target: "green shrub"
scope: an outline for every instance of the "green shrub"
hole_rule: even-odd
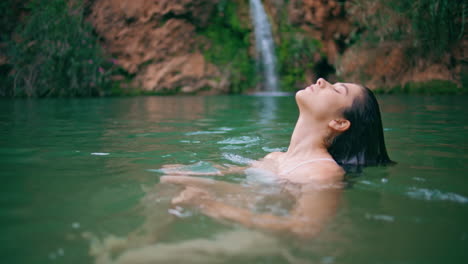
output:
[[[321,44],[318,40],[307,37],[297,29],[290,26],[286,23],[280,23],[279,30],[280,42],[277,46],[276,51],[278,59],[279,70],[279,74],[282,90],[289,91],[293,91],[302,88],[305,82],[306,70],[314,67],[314,55],[320,52],[320,48]]]
[[[9,36],[14,29],[20,15],[20,13],[24,4],[23,1],[17,0],[2,0],[0,3],[0,42],[7,40]]]
[[[43,97],[54,96],[99,96],[107,94],[112,87],[109,77],[113,67],[111,62],[105,60],[98,42],[92,31],[92,27],[84,21],[83,11],[83,4],[79,1],[53,0],[33,0],[27,6],[30,13],[25,22],[17,27],[14,33],[16,41],[10,41],[9,50],[9,58],[13,69],[10,74],[11,85],[2,88],[2,95],[13,96]]]
[[[218,3],[218,8],[215,12],[209,25],[205,28],[199,29],[199,33],[204,36],[209,40],[211,45],[203,51],[206,59],[219,67],[228,78],[230,85],[229,89],[230,93],[241,93],[255,86],[257,79],[255,69],[255,60],[248,54],[250,44],[249,39],[250,33],[250,29],[245,26],[245,23],[241,22],[237,12],[240,4],[232,1],[223,0]]]
[[[410,82],[402,86],[398,86],[379,89],[375,90],[376,93],[397,93],[420,94],[467,94],[468,89],[462,87],[462,88],[458,87],[456,83],[450,81],[444,80],[432,80],[425,82]]]
[[[407,10],[405,6],[399,11],[409,17],[412,23],[412,30],[415,37],[415,41],[414,45],[424,52],[431,51],[436,56],[450,50],[453,44],[459,41],[463,36],[465,22],[465,18],[467,14],[467,6],[465,1],[443,0],[419,0],[412,3]]]
[[[375,1],[365,0],[355,0],[354,6],[351,10],[351,16],[359,26],[366,30],[360,41],[377,43],[387,41],[404,41],[408,42],[413,56],[420,56],[429,57],[436,60],[450,51],[454,44],[457,44],[463,37],[468,9],[467,1],[447,0],[379,0]]]

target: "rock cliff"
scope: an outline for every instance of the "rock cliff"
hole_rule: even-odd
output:
[[[105,51],[126,72],[126,76],[114,76],[115,79],[125,79],[122,85],[134,89],[165,93],[191,93],[212,94],[244,92],[255,87],[258,80],[255,71],[253,36],[248,7],[249,0],[86,0],[86,18],[92,25]],[[279,72],[283,91],[298,89],[322,76],[334,81],[338,80],[363,83],[372,88],[400,85],[410,82],[422,82],[435,79],[451,81],[459,85],[467,79],[463,74],[467,68],[468,26],[462,34],[463,39],[436,60],[424,55],[424,49],[416,57],[410,47],[413,40],[390,40],[372,44],[364,42],[355,46],[356,36],[362,36],[366,31],[361,20],[370,20],[378,11],[385,8],[376,1],[364,0],[355,1],[343,0],[263,0],[272,22],[280,65]],[[8,1],[10,9],[18,11],[10,18],[4,18],[2,25],[6,35],[11,34],[14,26],[28,17],[23,1]],[[6,50],[6,39],[0,39],[0,80],[12,72]],[[397,21],[388,22],[409,32],[409,22],[400,16],[395,16]]]
[[[287,6],[289,23],[302,29],[302,33],[321,42],[321,52],[325,55],[326,63],[320,61],[320,56],[315,56],[314,63],[320,63],[319,66],[327,68],[325,72],[316,66],[313,72],[309,71],[306,80],[311,81],[328,74],[331,81],[340,80],[352,82],[363,83],[371,88],[393,87],[411,82],[425,82],[433,80],[447,80],[461,85],[463,76],[462,67],[463,63],[467,61],[466,52],[468,45],[466,37],[440,58],[436,59],[424,55],[425,51],[419,51],[419,55],[416,55],[410,39],[398,41],[389,40],[376,43],[364,43],[360,45],[353,45],[356,36],[365,33],[365,28],[357,26],[364,24],[362,20],[370,20],[380,12],[393,17],[387,18],[389,26],[402,28],[410,32],[410,21],[405,20],[402,16],[393,14],[384,6],[377,1],[297,0],[289,0]],[[267,0],[271,6],[278,6],[278,0]],[[379,25],[374,25],[382,31],[388,30]],[[277,11],[272,13],[277,15]]]
[[[467,29],[461,25],[464,21],[457,21],[453,13],[455,8],[449,9],[443,9],[437,6],[440,1],[425,1],[426,5],[432,5],[439,10],[437,16],[431,15],[427,11],[430,7],[426,6],[417,10],[412,6],[406,12],[406,16],[396,12],[388,6],[396,2],[388,2],[385,6],[384,1],[359,1],[360,5],[349,5],[347,12],[349,18],[357,24],[364,25],[373,29],[374,38],[379,37],[381,41],[363,41],[358,45],[350,45],[343,53],[335,64],[337,71],[342,79],[358,82],[363,82],[371,88],[382,88],[389,90],[396,86],[403,86],[409,83],[423,83],[435,80],[444,80],[457,84],[460,88],[464,82],[463,65],[467,63],[468,59],[466,51],[468,48]],[[442,42],[448,46],[445,50],[439,50]],[[385,25],[380,21],[384,17]],[[413,25],[419,23],[419,29]],[[415,21],[415,16],[422,16]],[[460,26],[461,30],[454,29]],[[458,39],[461,34],[464,38]],[[444,21],[443,16],[448,16]]]
[[[248,12],[248,0],[162,0],[156,1],[134,0],[94,0],[90,6],[89,20],[102,40],[103,46],[132,77],[130,86],[158,92],[207,93],[221,93],[234,92],[232,87],[241,83],[245,86],[256,86],[246,81],[255,69],[250,65],[254,57],[253,40]],[[381,7],[371,1],[358,1],[362,4],[358,7],[355,1],[331,0],[265,0],[264,3],[272,19],[275,39],[280,55],[282,88],[288,90],[299,89],[320,77],[327,77],[332,81],[340,80],[365,83],[371,88],[400,85],[413,81],[426,81],[434,79],[449,80],[460,84],[461,69],[460,62],[466,54],[466,42],[458,46],[453,53],[446,56],[436,62],[421,57],[416,60],[407,56],[408,50],[405,41],[389,41],[374,45],[353,45],[353,41],[364,29],[359,27],[356,18],[370,16]],[[215,31],[221,38],[215,43],[200,32],[213,25],[216,16],[225,21],[216,25]],[[247,38],[247,48],[241,45],[233,46],[227,53],[231,53],[231,57],[222,58],[222,46],[236,38],[242,43]],[[215,49],[217,44],[219,61],[229,61],[236,57],[236,62],[215,63],[205,55]],[[231,10],[229,15],[224,9],[228,4],[237,10]],[[247,57],[240,56],[239,50],[244,48]],[[236,67],[244,67],[239,72],[233,73]],[[396,21],[395,24],[408,22]]]
[[[345,49],[349,40],[350,35],[353,30],[357,30],[357,28],[352,26],[351,22],[347,16],[346,10],[349,5],[343,4],[343,1],[329,0],[331,1],[311,0],[293,0],[289,2],[288,10],[290,22],[294,25],[303,29],[305,33],[322,42],[323,51],[326,55],[329,64],[334,66],[339,56]]]
[[[203,92],[218,93],[225,92],[226,85],[217,67],[206,60],[202,54],[202,48],[207,41],[196,33],[197,29],[206,26],[214,9],[217,5],[218,0],[160,0],[156,1],[134,0],[96,0],[91,5],[88,19],[93,25],[97,33],[101,37],[104,48],[115,58],[118,65],[134,76],[131,86],[150,91],[162,92],[172,90],[179,92]]]
[[[284,42],[296,42],[292,47],[287,50],[287,54],[295,57],[294,62],[286,60],[286,64],[296,64],[296,71],[302,69],[303,73],[293,77],[297,80],[293,85],[295,89],[300,89],[314,81],[319,77],[323,77],[327,78],[331,81],[337,81],[334,68],[339,58],[349,45],[350,39],[358,29],[350,20],[346,11],[349,5],[346,1],[342,1],[332,0],[328,1],[316,0],[292,0],[288,1],[266,0],[265,2],[269,7],[270,13],[275,18],[276,28],[286,28],[286,30],[276,30],[279,37],[277,42],[281,50]],[[291,67],[291,65],[282,65],[282,67]],[[295,32],[291,37],[290,32]],[[309,55],[306,53],[314,53]]]

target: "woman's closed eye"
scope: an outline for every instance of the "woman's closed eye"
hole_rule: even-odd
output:
[[[340,92],[340,87],[333,86],[333,90],[338,93],[341,94],[342,92],[341,90]]]
[[[343,84],[340,83],[338,84],[333,85],[333,89],[338,93],[340,94],[347,95],[348,93],[348,88]]]

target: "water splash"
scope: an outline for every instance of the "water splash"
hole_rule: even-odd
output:
[[[219,144],[250,144],[259,142],[261,140],[259,137],[241,136],[239,137],[233,137],[222,140],[217,142]]]
[[[91,155],[98,156],[105,156],[110,155],[110,153],[100,152],[95,152],[91,153]]]
[[[254,162],[254,160],[241,156],[236,154],[228,153],[223,153],[222,156],[226,159],[234,163],[239,164],[250,164]]]
[[[250,12],[251,18],[253,22],[255,35],[255,39],[257,55],[257,60],[261,62],[262,71],[263,71],[265,82],[263,91],[274,92],[278,91],[278,82],[276,72],[276,58],[274,52],[274,44],[271,30],[271,26],[269,22],[264,8],[262,4],[261,0],[250,0]]]

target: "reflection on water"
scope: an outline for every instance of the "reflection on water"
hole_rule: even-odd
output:
[[[202,238],[184,241],[176,244],[170,244],[162,243],[152,244],[142,247],[130,249],[121,254],[117,259],[111,260],[109,251],[113,251],[117,248],[125,247],[126,240],[108,237],[103,244],[95,243],[92,248],[92,254],[96,254],[96,263],[100,264],[109,263],[129,264],[138,263],[226,263],[227,259],[235,263],[239,263],[236,261],[252,261],[261,256],[276,256],[281,255],[282,251],[278,241],[261,233],[244,230],[238,230],[215,235],[210,238]],[[107,252],[103,255],[103,248]]]
[[[466,97],[419,97],[380,96],[387,144],[390,156],[399,163],[393,167],[365,169],[362,174],[349,176],[349,187],[343,192],[336,216],[331,218],[318,236],[305,244],[292,237],[243,229],[239,226],[216,221],[190,208],[174,208],[169,206],[170,200],[180,189],[158,185],[160,173],[154,171],[166,164],[213,164],[244,165],[272,151],[285,150],[297,116],[297,110],[293,97],[218,96],[214,97],[158,97],[91,99],[0,100],[0,173],[2,181],[0,188],[0,243],[2,262],[9,263],[104,263],[110,260],[128,261],[138,257],[152,259],[160,251],[160,258],[190,258],[185,262],[217,263],[218,259],[235,262],[280,263],[307,260],[314,263],[464,263],[468,261],[466,249],[468,230],[465,223],[468,218],[468,188],[466,174],[468,161],[466,137]],[[292,206],[285,193],[278,196],[262,194],[244,184],[248,192],[224,197],[241,205],[240,198],[250,195],[257,203],[254,210],[282,215]],[[219,180],[242,185],[250,176],[243,174],[225,176]]]

